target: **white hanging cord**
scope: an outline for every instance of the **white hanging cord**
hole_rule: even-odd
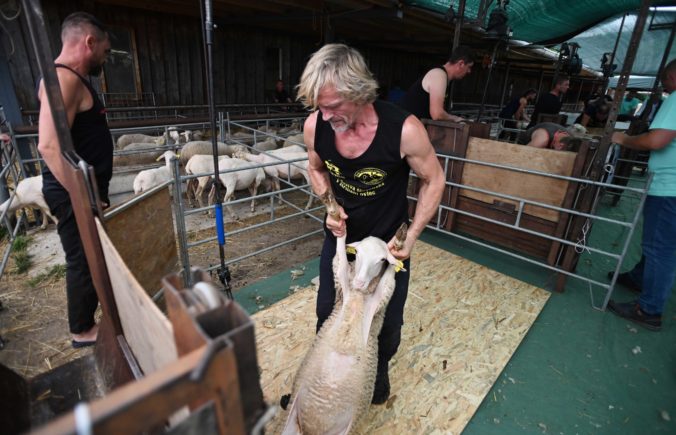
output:
[[[575,246],[575,250],[578,254],[582,254],[584,252],[590,253],[590,252],[587,246],[587,242],[586,238],[591,226],[591,222],[588,218],[582,228],[582,236],[577,242]]]

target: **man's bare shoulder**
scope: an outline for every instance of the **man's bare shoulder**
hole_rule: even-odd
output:
[[[306,119],[304,123],[304,127],[303,131],[305,143],[308,148],[313,149],[314,147],[314,141],[316,122],[317,122],[318,110],[309,115]]]
[[[408,156],[417,154],[426,150],[430,145],[430,144],[426,129],[420,120],[412,115],[407,117],[403,124],[401,142],[401,150],[402,156]]]
[[[55,70],[64,101],[72,100],[75,97],[79,97],[85,88],[85,86],[77,75],[71,71],[65,68],[56,68]],[[39,86],[38,97],[41,101],[43,96],[45,87],[43,78],[42,80],[41,78]]]

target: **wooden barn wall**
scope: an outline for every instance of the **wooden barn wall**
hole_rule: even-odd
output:
[[[64,17],[75,10],[85,10],[94,14],[109,26],[129,28],[134,32],[142,93],[154,93],[157,105],[206,104],[206,86],[203,72],[204,54],[201,38],[200,21],[198,17],[180,16],[106,5],[88,0],[42,2],[54,55],[60,51],[60,24]],[[270,94],[275,82],[265,75],[265,68],[276,60],[266,58],[269,49],[282,50],[282,77],[289,91],[296,85],[309,55],[318,48],[316,38],[277,34],[269,31],[221,25],[216,29],[214,40],[214,76],[215,98],[217,104],[257,103],[270,102]],[[366,47],[357,47],[365,56],[371,70],[379,81],[383,96],[396,82],[405,90],[430,67],[443,64],[445,59],[421,54],[391,51]],[[34,87],[39,75],[24,18],[5,23],[9,35],[1,33],[2,43],[9,53],[9,41],[5,38],[10,37],[16,49],[8,61],[18,100],[23,110],[37,109]],[[477,59],[473,72],[454,88],[454,102],[480,102],[488,72]],[[511,69],[508,80],[513,84],[513,93],[520,93],[529,87],[537,87],[540,73],[536,71],[517,71]],[[500,104],[505,72],[504,66],[498,66],[494,71],[487,90],[486,104]],[[573,102],[577,94],[574,80],[565,102]],[[542,91],[546,92],[551,82],[551,74],[543,80]],[[511,95],[506,94],[505,103]]]

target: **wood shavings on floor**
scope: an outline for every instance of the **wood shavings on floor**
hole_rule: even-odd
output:
[[[390,363],[391,397],[386,404],[371,407],[356,429],[359,434],[426,433],[458,434],[462,431],[526,334],[549,298],[548,292],[509,277],[419,241],[412,256],[412,271],[401,343],[398,352]],[[267,309],[255,314],[258,359],[261,370],[261,382],[267,403],[278,405],[280,397],[291,392],[294,375],[314,337],[316,319],[315,312],[316,288],[306,287]],[[280,433],[288,413],[281,409],[266,429],[266,433]]]

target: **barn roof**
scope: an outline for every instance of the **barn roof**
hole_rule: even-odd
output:
[[[315,39],[318,45],[328,40],[344,41],[350,44],[436,55],[442,58],[450,52],[454,31],[454,21],[449,18],[449,7],[457,14],[459,0],[213,0],[215,21],[219,26],[242,25],[307,36]],[[513,42],[509,51],[500,50],[500,62],[509,62],[520,67],[534,65],[539,68],[552,69],[558,53],[546,50],[543,46],[557,47],[562,42],[573,39],[582,45],[581,57],[585,64],[594,69],[599,70],[602,52],[612,51],[619,26],[618,16],[635,11],[640,7],[640,0],[573,0],[569,2],[558,0],[510,0],[507,6],[508,22],[513,31],[512,39],[526,42]],[[484,29],[490,13],[496,6],[496,0],[466,0],[465,20],[460,41],[488,54],[495,43],[487,37]],[[641,48],[647,52],[636,63],[635,74],[655,74],[669,31],[648,32],[651,43],[644,43]],[[135,0],[103,0],[101,2],[173,13],[199,15],[200,11],[193,0],[167,0],[160,2],[139,2]],[[628,41],[634,23],[629,17],[624,28],[623,41]],[[665,23],[674,17],[672,12],[658,15],[656,22]],[[618,59],[624,59],[625,49],[618,52]],[[674,2],[659,0],[652,4],[669,4]],[[589,70],[582,75],[595,75]]]

